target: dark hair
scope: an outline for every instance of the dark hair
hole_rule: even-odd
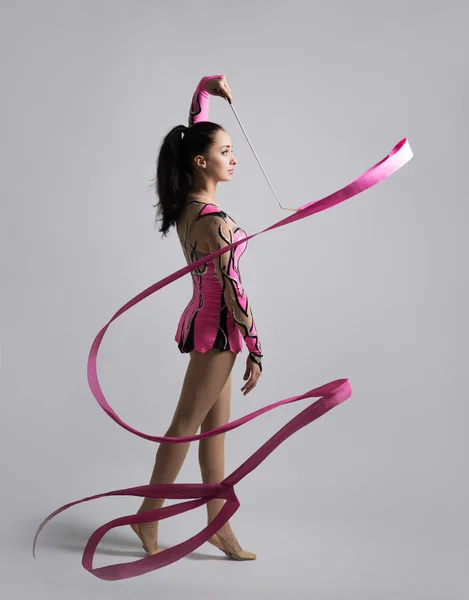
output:
[[[159,230],[165,237],[171,226],[175,225],[183,211],[191,184],[195,174],[192,159],[199,154],[205,154],[214,142],[217,131],[225,129],[220,125],[210,121],[201,121],[187,128],[182,125],[178,125],[171,129],[162,141],[159,151],[156,167],[155,190],[160,202],[152,206],[157,207],[157,215],[162,215],[162,219],[155,218],[155,226],[158,221],[162,221],[162,225]]]

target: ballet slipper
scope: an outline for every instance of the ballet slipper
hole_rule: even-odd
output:
[[[227,534],[221,535],[217,532],[207,541],[222,551],[232,560],[253,560],[257,558],[256,554],[246,551],[241,548],[237,539],[231,530],[226,533]]]
[[[164,550],[164,548],[159,548],[156,542],[152,542],[148,545],[148,539],[144,540],[145,533],[145,529],[149,531],[153,531],[158,529],[158,526],[152,528],[143,528],[143,534],[139,523],[135,523],[130,525],[132,529],[139,538],[142,543],[142,546],[148,556],[152,556]]]

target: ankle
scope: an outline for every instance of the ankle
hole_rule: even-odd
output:
[[[215,533],[223,537],[227,536],[229,537],[234,535],[231,525],[228,521],[227,523],[223,524]]]
[[[137,511],[137,514],[140,514],[163,507],[164,503],[164,502],[153,503],[149,504],[144,502],[141,506]]]

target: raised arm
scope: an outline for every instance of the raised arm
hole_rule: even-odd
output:
[[[244,339],[252,360],[257,363],[262,371],[262,350],[249,301],[242,285],[238,262],[236,255],[237,246],[219,256],[213,260],[215,274],[222,288],[225,302],[237,325]],[[233,243],[236,226],[231,223],[218,213],[206,216],[207,222],[207,237],[210,253]]]
[[[188,126],[190,127],[200,121],[209,121],[209,108],[210,94],[205,89],[206,82],[212,79],[223,77],[222,75],[213,75],[211,76],[206,76],[201,79],[193,95],[189,111]]]

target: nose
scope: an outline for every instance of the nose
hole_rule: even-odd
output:
[[[233,156],[235,155],[232,155],[231,164],[235,164],[233,165],[237,164],[237,159]]]

